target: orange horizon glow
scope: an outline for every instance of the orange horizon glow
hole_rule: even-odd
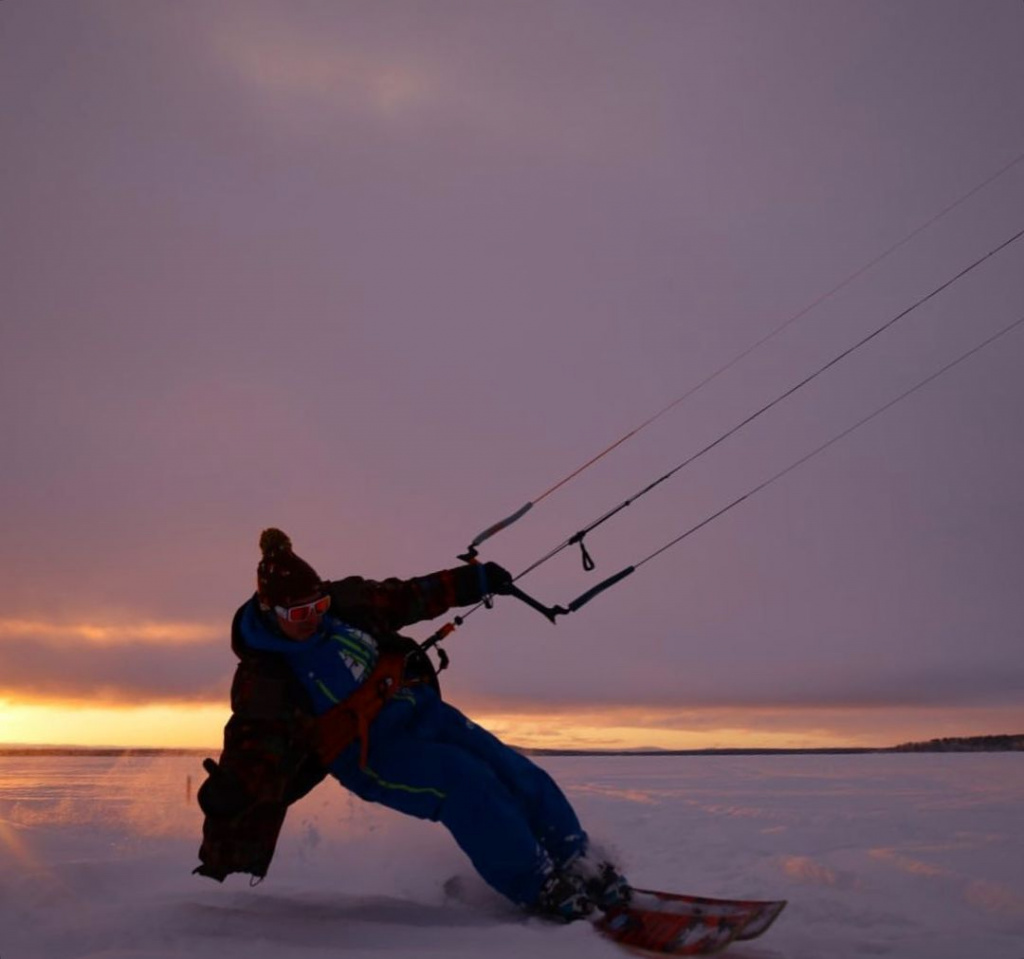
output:
[[[162,621],[142,619],[126,612],[121,621],[58,621],[22,618],[0,618],[0,638],[14,638],[20,640],[47,640],[65,644],[83,642],[95,646],[116,645],[120,643],[192,645],[222,638],[224,633],[223,624],[191,621],[166,620]]]
[[[719,708],[672,714],[633,706],[511,709],[479,703],[465,713],[506,741],[526,748],[631,750],[635,749],[787,748],[876,747],[940,737],[1011,733],[1024,728],[1024,713],[1021,709],[905,710]],[[152,703],[129,706],[84,703],[79,701],[25,701],[0,699],[0,745],[94,747],[218,749],[229,712],[227,702]]]
[[[657,749],[877,747],[941,737],[1011,733],[1024,729],[1024,707],[921,707],[851,703],[832,706],[727,704],[711,707],[682,704],[672,708],[620,703],[560,704],[456,697],[456,703],[468,716],[506,741],[527,748],[608,750]],[[71,676],[66,688],[29,693],[27,688],[0,688],[0,745],[218,749],[229,714],[226,679],[222,699],[146,699],[142,691],[93,688]],[[0,637],[80,648],[159,646],[199,647],[223,637],[223,624],[192,620],[157,620],[109,613],[86,620],[53,621],[36,618],[0,618]]]

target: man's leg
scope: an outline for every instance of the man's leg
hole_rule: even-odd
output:
[[[576,814],[565,795],[549,774],[528,758],[505,744],[495,736],[470,720],[454,707],[439,700],[424,705],[421,718],[413,731],[417,738],[446,743],[463,750],[485,764],[505,787],[518,805],[534,835],[550,856],[555,866],[559,867],[586,852],[588,840]]]
[[[517,904],[528,906],[535,904],[542,884],[552,865],[549,856],[539,843],[519,803],[487,763],[454,744],[425,741],[411,735],[376,737],[371,734],[368,764],[361,770],[350,756],[335,763],[331,772],[348,788],[365,800],[379,803],[415,817],[439,821],[446,826],[484,880]]]
[[[428,734],[461,747],[486,762],[520,804],[534,834],[551,856],[556,873],[565,873],[571,889],[576,881],[581,882],[588,898],[603,909],[629,900],[630,894],[628,882],[616,866],[604,859],[587,857],[589,840],[567,798],[549,775],[529,759],[501,742],[497,737],[475,724],[449,704],[438,701],[425,711],[419,726],[420,734]],[[574,912],[575,906],[570,902],[568,912]],[[555,891],[551,898],[556,901],[560,895]],[[556,885],[559,877],[555,875],[550,878]],[[566,913],[556,907],[555,912]]]

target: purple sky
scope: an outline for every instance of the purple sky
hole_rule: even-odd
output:
[[[224,696],[233,663],[224,643],[231,614],[253,589],[259,529],[278,524],[324,577],[412,575],[451,565],[473,535],[527,501],[1024,153],[1024,4],[1007,0],[857,0],[325,2],[8,0],[0,5],[2,390],[0,699],[215,700]],[[686,726],[688,710],[763,711],[801,729],[826,710],[836,732],[885,735],[885,716],[920,714],[922,735],[1024,721],[1024,432],[1024,329],[1018,329],[663,556],[555,628],[512,600],[475,615],[449,642],[448,694],[458,703],[511,710],[652,708]],[[595,574],[567,551],[520,584],[545,600],[564,602],[652,550],[1024,314],[1024,241],[1019,241],[591,536]],[[1024,227],[1024,162],[1017,165],[538,508],[482,551],[515,572]]]

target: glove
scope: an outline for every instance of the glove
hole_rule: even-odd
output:
[[[203,766],[209,776],[199,789],[197,795],[199,805],[205,815],[216,818],[232,818],[240,814],[253,805],[253,800],[247,793],[235,775],[230,771],[218,765],[213,759],[204,759]]]
[[[513,577],[506,569],[494,562],[486,562],[483,566],[488,591],[493,594],[506,595],[511,591],[513,584]]]

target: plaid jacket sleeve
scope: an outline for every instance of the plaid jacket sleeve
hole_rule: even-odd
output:
[[[205,815],[199,867],[194,871],[222,881],[231,872],[245,872],[261,878],[267,872],[288,806],[314,787],[327,774],[312,754],[313,719],[296,701],[288,673],[267,660],[253,658],[240,661],[232,687],[232,716],[224,731],[224,746],[218,762],[208,759],[203,765],[209,775],[197,794],[198,801]]]
[[[354,576],[327,584],[333,607],[343,618],[347,615],[389,632],[395,632],[407,625],[441,616],[450,609],[478,602],[485,593],[486,583],[481,566],[468,565],[406,580],[391,578],[379,582]]]

